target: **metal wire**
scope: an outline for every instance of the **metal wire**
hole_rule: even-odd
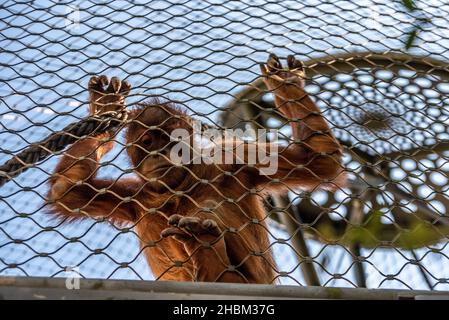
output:
[[[90,219],[71,226],[52,220],[47,211],[48,183],[66,147],[80,139],[124,126],[127,121],[125,111],[91,118],[86,113],[88,79],[94,75],[120,76],[134,86],[126,105],[133,106],[155,97],[181,105],[189,114],[203,122],[203,130],[210,128],[252,129],[265,128],[276,129],[284,145],[292,144],[290,121],[275,111],[272,95],[262,83],[258,67],[272,51],[283,57],[293,54],[303,61],[307,75],[306,90],[320,109],[344,149],[343,167],[349,178],[349,185],[332,193],[318,189],[307,192],[291,188],[283,195],[256,193],[265,209],[264,218],[236,227],[238,235],[254,223],[270,234],[269,250],[273,252],[277,264],[271,266],[277,282],[282,284],[411,289],[449,290],[449,246],[448,136],[449,50],[447,18],[449,7],[444,1],[416,2],[417,11],[408,11],[399,1],[323,2],[310,0],[292,1],[168,1],[134,2],[50,1],[4,1],[0,6],[0,63],[2,70],[0,77],[0,228],[0,276],[66,276],[73,266],[86,278],[150,279],[154,277],[144,258],[146,250],[163,250],[161,238],[142,239],[136,230],[144,223],[144,218],[125,228],[107,221]],[[116,183],[129,175],[138,175],[125,154],[127,142],[119,133],[115,149],[99,163],[98,176]],[[223,200],[209,205],[192,201],[198,211],[209,209],[217,211],[222,203],[233,200],[243,216],[251,217],[251,210],[238,205],[240,197],[229,198],[225,190],[216,190]],[[146,209],[149,214],[170,214],[162,203]],[[408,36],[420,24],[411,51],[404,51]],[[144,207],[135,196],[121,200],[120,205],[130,201]],[[171,261],[173,265],[161,274],[179,267],[179,261]],[[98,189],[91,199],[105,195]],[[173,192],[171,200],[184,196]],[[86,216],[95,215],[94,210],[87,210]],[[250,259],[260,253],[255,252],[244,258]],[[169,250],[162,253],[170,260]],[[181,263],[190,264],[191,256]]]

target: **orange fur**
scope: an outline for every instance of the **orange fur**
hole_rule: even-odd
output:
[[[225,165],[199,165],[189,164],[180,168],[169,164],[168,155],[171,143],[168,134],[175,128],[185,128],[191,131],[191,118],[179,108],[154,101],[133,111],[133,121],[129,126],[126,134],[129,156],[138,176],[134,179],[104,180],[95,177],[101,157],[113,146],[107,134],[78,141],[64,155],[56,168],[55,174],[50,180],[51,189],[48,197],[52,211],[61,219],[69,221],[85,218],[107,219],[120,224],[131,224],[137,232],[145,255],[155,277],[160,280],[271,283],[276,280],[276,267],[271,253],[266,222],[266,214],[262,205],[263,192],[283,192],[287,188],[314,189],[318,187],[334,188],[344,181],[340,164],[341,152],[340,146],[312,101],[305,93],[301,81],[294,81],[297,74],[292,71],[282,71],[270,60],[262,69],[268,89],[273,92],[278,111],[287,118],[298,120],[291,123],[296,143],[292,143],[280,152],[279,169],[273,176],[263,176],[258,173],[259,164],[252,168],[241,164]],[[234,173],[227,176],[224,171]],[[279,179],[275,184],[272,179]]]

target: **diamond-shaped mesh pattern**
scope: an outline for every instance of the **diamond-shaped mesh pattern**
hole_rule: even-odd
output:
[[[189,115],[214,128],[271,128],[277,130],[283,147],[295,145],[289,118],[275,110],[273,95],[260,78],[259,63],[265,63],[271,51],[284,58],[291,54],[304,62],[306,74],[305,88],[343,147],[342,163],[337,165],[346,172],[348,183],[331,192],[322,190],[325,181],[309,189],[290,185],[280,194],[247,188],[239,194],[230,196],[227,192],[242,182],[234,179],[231,184],[219,187],[215,196],[206,192],[193,201],[196,212],[211,208],[211,214],[220,215],[221,202],[230,203],[245,221],[220,234],[236,234],[238,239],[226,246],[244,246],[246,230],[265,230],[270,244],[260,250],[273,254],[275,263],[265,265],[272,273],[272,283],[353,287],[427,289],[447,290],[449,278],[447,241],[449,232],[448,203],[448,101],[449,85],[447,25],[448,5],[441,0],[418,4],[419,10],[409,11],[398,1],[324,2],[318,1],[163,1],[126,1],[5,1],[0,4],[1,85],[0,92],[0,164],[46,138],[89,116],[87,83],[92,76],[104,74],[119,77],[133,85],[125,104],[130,109],[154,97],[179,104]],[[191,270],[194,256],[188,254],[182,263],[173,259],[159,234],[142,239],[146,215],[129,224],[98,220],[98,208],[85,211],[94,218],[68,224],[53,217],[48,201],[49,183],[56,166],[66,152],[62,147],[28,159],[27,172],[3,173],[9,181],[0,188],[0,275],[65,277],[67,268],[77,267],[83,277],[115,279],[160,279],[177,269]],[[98,178],[119,181],[139,174],[126,155],[127,143],[121,130],[114,149],[101,159]],[[157,211],[167,218],[175,209],[169,205],[143,203],[137,191],[128,199],[120,198],[119,205],[138,203],[149,217]],[[145,253],[155,249],[170,261],[166,270],[152,271],[146,262]],[[420,30],[411,51],[402,50],[408,34],[423,16],[430,19]],[[264,213],[261,219],[254,216],[255,207],[242,204],[241,197],[254,193]],[[245,261],[264,256],[256,250],[236,260],[238,272],[243,272]],[[169,189],[167,199],[186,198],[185,190]],[[92,201],[102,196],[101,189],[89,190],[88,197]],[[79,131],[59,144],[70,144],[84,134]]]

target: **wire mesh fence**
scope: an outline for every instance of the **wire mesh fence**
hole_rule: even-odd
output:
[[[0,189],[0,276],[64,277],[74,271],[87,278],[122,279],[198,280],[351,287],[449,290],[447,237],[449,233],[447,159],[448,117],[447,17],[449,6],[443,1],[417,2],[409,9],[399,1],[326,2],[314,1],[164,1],[122,1],[5,1],[0,4],[1,83],[0,92],[0,165],[15,158],[15,166],[1,166],[3,185]],[[229,128],[249,135],[241,137],[241,145],[249,146],[254,139],[279,140],[279,171],[264,176],[246,162],[225,166],[207,163],[165,166],[175,141],[170,139],[173,129],[188,128],[188,139],[194,139],[192,118],[200,120],[199,134]],[[325,148],[334,135],[342,147],[342,159]],[[201,231],[193,232],[199,221],[177,221],[173,214],[201,217]],[[218,229],[204,227],[203,219],[218,223]],[[266,62],[271,51],[281,57],[281,67],[274,58]],[[93,77],[103,75],[120,77],[101,85],[105,79]],[[115,147],[98,160],[113,139]],[[70,146],[92,146],[80,153]],[[251,136],[258,129],[268,129],[262,136]],[[303,65],[285,59],[293,54]],[[211,239],[212,249],[198,245]],[[263,280],[250,278],[255,273],[266,275]],[[94,132],[112,131],[109,138]],[[259,64],[264,64],[267,72],[261,75]],[[68,223],[80,215],[88,219]],[[298,90],[311,99],[309,105]],[[221,266],[214,275],[211,266]],[[338,178],[346,174],[346,185]],[[272,87],[266,81],[278,81]],[[70,194],[78,198],[70,202]]]

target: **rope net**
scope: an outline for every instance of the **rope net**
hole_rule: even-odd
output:
[[[323,2],[317,1],[126,1],[4,1],[0,6],[1,51],[0,102],[0,276],[26,276],[65,277],[75,272],[85,278],[235,282],[380,288],[448,290],[448,195],[448,101],[449,85],[447,25],[448,5],[444,1],[414,2],[410,9],[400,1]],[[199,144],[221,145],[207,136],[228,129],[244,133],[238,140],[244,147],[259,139],[278,144],[277,172],[264,175],[244,157],[242,163],[176,164],[166,167],[178,140],[171,139],[173,130],[187,128],[187,142],[195,141],[195,127],[201,137]],[[196,151],[189,143],[185,150]]]

